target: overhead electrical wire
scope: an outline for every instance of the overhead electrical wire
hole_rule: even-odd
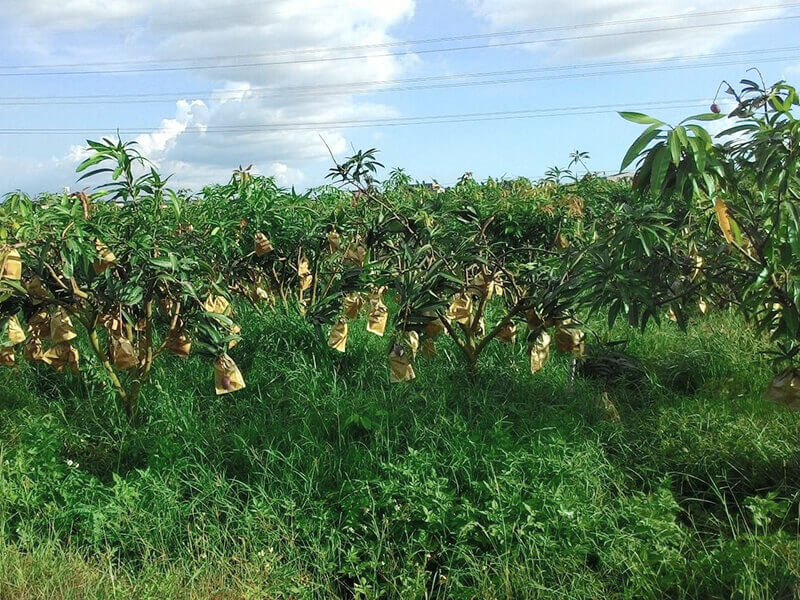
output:
[[[173,67],[160,66],[123,69],[26,72],[0,72],[0,77],[71,75],[92,75],[189,71],[239,68],[263,66],[287,65],[365,59],[385,57],[460,51],[525,45],[566,41],[612,37],[704,28],[713,27],[722,27],[730,25],[793,20],[800,18],[800,15],[785,15],[780,17],[775,17],[718,23],[707,23],[615,32],[611,32],[555,38],[506,42],[444,48],[433,48],[399,52],[346,56],[321,57],[283,61],[271,61],[227,64],[223,65],[192,65]]]
[[[559,31],[566,31],[586,28],[609,27],[658,21],[719,16],[800,7],[800,2],[787,3],[740,8],[629,19],[535,28],[477,34],[470,34],[411,40],[345,46],[325,47],[312,47],[267,51],[255,53],[177,58],[145,59],[118,61],[40,64],[26,65],[12,65],[0,66],[0,69],[12,70],[21,69],[36,69],[144,64],[231,60],[296,54],[323,53],[374,49],[470,40],[526,35]]]
[[[337,121],[315,121],[277,122],[242,125],[208,126],[191,125],[180,134],[191,133],[199,134],[218,133],[260,133],[276,131],[294,131],[372,127],[384,127],[488,121],[609,113],[625,110],[633,106],[643,108],[682,109],[703,106],[708,99],[683,99],[679,100],[640,102],[628,102],[624,105],[614,104],[544,108],[509,111],[483,112],[406,117]],[[127,128],[110,127],[106,128],[0,128],[0,135],[66,134],[71,135],[106,134],[113,132],[129,135],[139,135],[159,132],[159,128]]]
[[[220,101],[235,101],[240,94],[243,99],[274,97],[287,99],[309,97],[316,97],[323,93],[327,96],[336,95],[348,95],[444,89],[525,83],[540,81],[550,81],[659,72],[677,71],[704,68],[716,68],[735,65],[752,64],[750,58],[744,59],[703,63],[660,65],[656,67],[647,67],[559,74],[470,81],[448,81],[418,85],[399,86],[371,89],[356,89],[352,87],[335,90],[321,90],[310,87],[305,91],[288,94],[260,93],[249,94],[249,90],[238,90],[236,96],[219,98]],[[176,98],[152,100],[141,98],[122,101],[113,99],[77,100],[58,102],[63,105],[130,104],[174,102]],[[0,106],[52,106],[53,101],[8,102],[0,100]],[[759,64],[800,59],[800,54],[761,58]]]

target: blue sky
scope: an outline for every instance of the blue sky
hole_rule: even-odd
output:
[[[671,121],[707,109],[722,78],[737,82],[751,66],[759,67],[767,81],[800,79],[800,48],[797,43],[800,3],[776,0],[757,7],[743,0],[731,0],[724,4],[692,0],[573,0],[556,4],[542,0],[352,0],[274,1],[188,0],[181,3],[159,0],[3,0],[0,7],[0,130],[53,129],[47,134],[0,133],[0,191],[20,188],[30,192],[81,187],[73,170],[83,156],[84,139],[114,134],[116,128],[146,131],[128,136],[179,186],[199,188],[202,184],[226,180],[235,166],[253,163],[258,172],[275,176],[280,184],[303,188],[321,183],[330,162],[322,137],[340,158],[354,148],[378,147],[386,167],[400,166],[417,179],[452,183],[466,170],[477,176],[540,176],[551,165],[567,166],[571,150],[589,151],[591,169],[613,172],[639,128],[618,118],[613,108],[641,109]],[[457,123],[345,128],[341,124],[362,120],[511,112],[561,108],[559,115]],[[398,46],[402,41],[487,34],[491,37]],[[428,78],[422,82],[355,88],[352,83]],[[464,74],[527,70],[527,72],[479,78],[459,78]],[[462,84],[499,79],[516,82],[490,85]],[[471,50],[442,50],[466,45],[490,46]],[[112,102],[101,103],[85,96],[107,95]],[[681,100],[680,107],[646,105]],[[263,124],[280,124],[281,130],[265,131]],[[532,34],[506,34],[533,28]],[[134,73],[97,73],[135,69]]]

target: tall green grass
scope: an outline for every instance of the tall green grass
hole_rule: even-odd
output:
[[[640,333],[619,327],[605,337],[630,339],[625,351],[641,361],[648,376],[634,386],[622,387],[580,377],[570,389],[568,359],[556,355],[540,374],[529,374],[524,347],[494,344],[477,372],[468,378],[454,347],[443,342],[435,359],[418,359],[416,381],[407,385],[389,385],[384,341],[364,332],[363,321],[353,325],[346,355],[329,351],[299,316],[242,314],[244,341],[232,351],[249,384],[237,394],[216,398],[208,365],[195,359],[164,362],[142,401],[147,422],[133,430],[125,425],[102,381],[70,382],[30,364],[0,376],[0,598],[764,598],[797,598],[800,573],[800,418],[759,398],[771,370],[761,355],[767,344],[731,315],[713,314],[683,333],[670,323]],[[611,421],[595,400],[607,388],[621,419]]]

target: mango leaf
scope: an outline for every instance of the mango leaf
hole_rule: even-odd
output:
[[[725,118],[725,115],[720,113],[704,113],[692,116],[691,116],[680,122],[685,123],[689,121],[713,121]]]
[[[620,171],[624,171],[631,163],[649,144],[652,140],[656,138],[659,133],[659,124],[653,124],[644,131],[633,143],[628,150],[621,164]]]
[[[650,178],[650,189],[652,194],[657,195],[663,187],[670,162],[670,154],[667,146],[662,146],[656,151]]]
[[[681,156],[681,142],[675,129],[670,132],[668,139],[668,144],[673,164],[677,166],[680,162]]]
[[[663,122],[642,113],[634,112],[629,112],[623,111],[618,114],[623,118],[629,121],[640,124],[654,124],[659,126],[664,124]]]

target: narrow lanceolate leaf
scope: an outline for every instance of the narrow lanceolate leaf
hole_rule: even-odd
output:
[[[722,199],[718,197],[715,201],[715,209],[719,225],[724,237],[728,243],[731,243],[734,239],[728,207]]]
[[[682,123],[685,123],[689,121],[713,121],[725,118],[726,115],[719,113],[704,113],[702,114],[694,115],[683,120]]]
[[[652,124],[663,125],[663,122],[642,113],[634,112],[626,112],[624,111],[619,113],[621,117],[629,121],[640,124]]]
[[[92,166],[101,162],[107,158],[104,154],[98,154],[86,159],[80,163],[76,169],[76,172],[81,172],[90,166]]]
[[[656,137],[659,133],[659,124],[654,124],[649,127],[636,139],[627,152],[622,162],[620,170],[624,171]]]
[[[665,181],[670,162],[670,154],[669,149],[665,146],[661,146],[656,152],[651,173],[650,182],[650,187],[652,195],[657,195],[661,190]]]
[[[679,138],[676,129],[670,132],[668,139],[668,144],[670,151],[672,162],[676,166],[680,163],[681,153],[681,142]]]

